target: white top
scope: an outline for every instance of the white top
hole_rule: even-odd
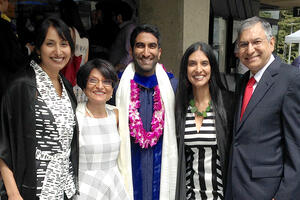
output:
[[[93,118],[86,115],[86,103],[82,103],[78,105],[76,112],[79,125],[79,195],[76,199],[83,200],[125,200],[129,199],[125,189],[124,183],[119,171],[117,164],[117,159],[120,148],[120,139],[117,128],[116,116],[113,108],[106,106],[107,117],[103,118]]]

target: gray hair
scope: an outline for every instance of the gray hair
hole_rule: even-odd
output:
[[[273,37],[272,33],[272,29],[270,23],[263,19],[256,16],[249,18],[243,21],[240,26],[238,30],[238,42],[239,40],[241,35],[244,30],[249,28],[257,24],[258,23],[260,23],[265,32],[266,36],[269,42],[272,37]]]

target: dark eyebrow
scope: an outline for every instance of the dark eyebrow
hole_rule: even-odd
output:
[[[140,44],[146,45],[142,42],[136,42],[135,45],[142,45]]]
[[[188,61],[197,61],[193,59],[192,59],[188,59]]]
[[[45,41],[49,41],[54,42],[55,40],[47,38],[46,37]]]
[[[158,44],[154,42],[153,43],[149,43],[148,46],[158,46]]]

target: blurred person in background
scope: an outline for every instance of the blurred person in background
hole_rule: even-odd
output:
[[[293,65],[299,68],[300,70],[300,56],[299,56],[295,58],[292,64]]]
[[[16,30],[16,26],[12,23],[10,18],[5,14],[8,10],[9,2],[8,0],[0,0],[0,16],[1,14],[0,23],[0,61],[1,59],[0,66],[0,102],[3,95],[10,82],[12,76],[19,70],[23,68],[28,60],[28,55],[34,47],[28,44],[29,49],[22,47],[17,35]]]
[[[74,93],[78,102],[83,102],[87,100],[86,97],[78,85],[76,85],[76,75],[80,67],[88,61],[89,55],[89,41],[87,37],[87,33],[85,30],[79,14],[78,5],[72,0],[63,0],[59,3],[60,13],[61,19],[69,26],[74,43],[75,47],[75,52],[67,66],[62,70],[63,75],[69,80],[74,87],[73,88]]]
[[[117,72],[122,71],[123,71],[128,64],[132,61],[132,57],[130,53],[130,37],[133,30],[136,26],[136,25],[132,20],[133,10],[129,4],[121,1],[117,4],[115,9],[114,12],[114,20],[119,27],[119,31],[115,40],[110,49],[110,55],[109,59],[112,64],[114,65]]]

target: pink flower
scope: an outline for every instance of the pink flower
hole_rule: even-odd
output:
[[[154,103],[154,110],[152,118],[151,127],[151,131],[147,133],[143,127],[143,124],[138,111],[140,107],[139,94],[140,90],[137,84],[132,80],[130,81],[131,85],[130,86],[131,90],[130,97],[131,103],[129,106],[129,123],[130,135],[135,138],[135,143],[139,143],[141,148],[148,148],[149,144],[151,147],[156,144],[159,138],[163,134],[164,116],[164,110],[163,103],[161,100],[160,91],[158,85],[154,89],[154,93],[153,97]]]

